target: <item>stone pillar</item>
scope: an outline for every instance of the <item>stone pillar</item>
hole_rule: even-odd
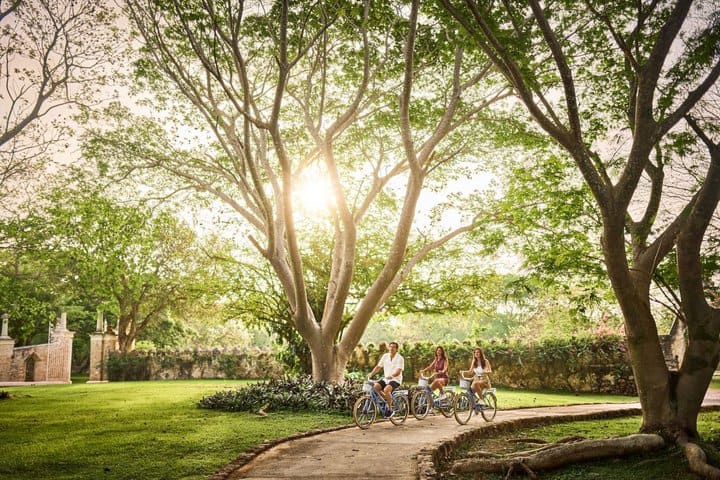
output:
[[[50,333],[50,339],[48,347],[48,364],[46,381],[67,383],[71,383],[72,351],[74,332],[67,330],[67,315],[64,311],[56,323],[55,327]]]
[[[0,338],[0,381],[11,381],[11,364],[13,353],[14,344],[15,340],[8,336],[8,327],[9,315],[5,312],[2,316],[2,324]]]
[[[107,360],[110,353],[118,350],[118,337],[109,325],[103,332],[104,324],[102,311],[98,310],[98,315],[96,328],[96,332],[90,335],[91,339],[90,344],[90,373],[88,383],[108,382],[107,369]]]
[[[96,329],[95,333],[101,333],[105,330],[104,319],[104,315],[102,310],[98,309],[97,312]]]
[[[8,335],[9,316],[7,313],[3,313],[2,316],[2,326],[0,330],[0,339],[6,339],[10,338]]]

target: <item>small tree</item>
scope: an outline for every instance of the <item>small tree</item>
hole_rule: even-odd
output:
[[[181,309],[181,305],[203,295],[214,272],[208,257],[197,244],[194,232],[170,214],[141,203],[123,204],[95,192],[83,193],[79,191],[58,190],[52,193],[46,213],[39,213],[44,219],[45,255],[56,277],[68,286],[68,291],[105,307],[118,319],[118,339],[121,352],[133,350],[136,339],[151,325],[160,322],[174,309]]]

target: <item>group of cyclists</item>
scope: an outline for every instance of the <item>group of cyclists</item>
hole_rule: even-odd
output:
[[[382,356],[378,363],[368,375],[368,381],[381,369],[383,370],[383,378],[374,384],[374,390],[384,398],[392,410],[392,391],[399,387],[403,382],[404,359],[402,355],[398,353],[398,343],[393,341],[389,345],[389,351]],[[482,390],[491,387],[488,373],[492,372],[492,368],[482,349],[477,346],[473,351],[468,370],[461,370],[460,374],[464,376],[472,376],[472,382],[471,387],[478,397],[482,397]],[[430,390],[438,390],[442,396],[444,387],[449,384],[449,360],[442,345],[435,348],[434,360],[425,368],[420,373],[431,372],[435,375]]]

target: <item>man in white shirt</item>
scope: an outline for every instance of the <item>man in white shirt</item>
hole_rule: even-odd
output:
[[[369,374],[367,379],[371,379],[373,375],[379,371],[382,366],[383,370],[383,378],[374,385],[375,390],[382,395],[388,404],[389,410],[392,413],[392,391],[402,384],[402,373],[404,369],[404,358],[398,352],[399,347],[397,342],[391,342],[389,345],[389,351],[382,356],[379,362]]]

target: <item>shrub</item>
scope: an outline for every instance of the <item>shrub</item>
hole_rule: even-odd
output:
[[[11,397],[9,392],[5,391],[0,391],[0,400],[5,400],[10,398]]]
[[[198,402],[199,408],[204,408],[231,411],[242,411],[255,412],[262,408],[269,410],[315,411],[324,412],[328,410],[347,414],[351,413],[354,402],[359,395],[362,382],[350,379],[346,380],[342,385],[333,383],[323,382],[315,383],[310,376],[301,376],[297,377],[285,377],[263,381],[231,391],[221,391],[209,396],[204,397]]]
[[[125,355],[118,353],[111,353],[108,358],[107,363],[108,380],[115,381],[140,380],[149,380],[150,376],[148,361],[147,357],[129,354]]]

